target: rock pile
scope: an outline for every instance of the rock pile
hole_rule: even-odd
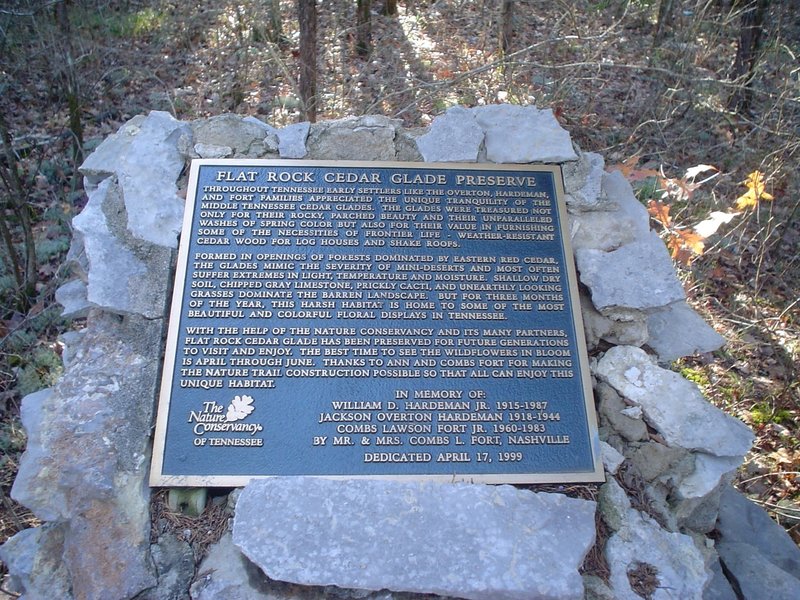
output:
[[[452,107],[426,130],[405,130],[398,121],[376,115],[276,129],[253,118],[225,115],[187,124],[159,111],[132,119],[95,151],[82,166],[89,203],[74,221],[75,234],[69,258],[75,278],[60,288],[58,298],[68,315],[87,317],[85,330],[65,335],[65,375],[54,387],[25,397],[22,417],[30,440],[11,494],[46,523],[12,537],[0,550],[15,586],[27,598],[123,599],[298,598],[411,598],[420,593],[470,598],[650,598],[795,598],[800,588],[800,551],[764,513],[730,488],[729,481],[754,439],[746,427],[709,404],[694,385],[663,366],[678,357],[717,349],[723,341],[688,305],[664,245],[650,229],[647,214],[620,173],[605,173],[603,157],[578,150],[549,110],[514,106]],[[189,544],[168,534],[151,541],[146,473],[171,270],[183,213],[178,189],[187,159],[200,157],[283,158],[562,164],[588,345],[590,349],[607,481],[595,502],[505,487],[277,479],[252,483],[239,496],[232,532],[212,548],[196,575]],[[595,542],[609,566],[609,581],[578,573],[582,561]],[[595,541],[595,508],[608,536]]]

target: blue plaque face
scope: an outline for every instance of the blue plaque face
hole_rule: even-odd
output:
[[[170,321],[150,484],[162,486],[237,486],[257,476],[384,477],[517,483],[604,480],[562,190],[559,167],[511,165],[196,160],[192,166]]]

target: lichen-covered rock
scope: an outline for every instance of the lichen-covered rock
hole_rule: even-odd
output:
[[[194,135],[195,149],[199,155],[205,158],[222,158],[228,156],[238,158],[263,158],[267,153],[264,141],[268,134],[276,132],[274,128],[252,118],[245,118],[232,114],[224,114],[217,116],[193,122],[192,127]]]
[[[641,311],[629,310],[624,313],[619,311],[614,315],[617,319],[606,317],[596,310],[591,300],[584,294],[580,295],[581,312],[587,346],[590,350],[596,348],[601,340],[614,344],[641,346],[648,341],[648,331],[646,323],[647,315]]]
[[[72,600],[69,574],[63,561],[64,525],[45,525],[20,531],[0,547],[0,558],[6,566],[10,574],[7,591],[19,593],[25,598],[31,599],[50,598],[61,600]]]
[[[595,392],[598,403],[598,411],[601,425],[609,427],[629,442],[634,442],[648,439],[647,425],[642,419],[641,409],[636,417],[624,412],[628,406],[611,386],[601,382],[595,388]]]
[[[603,180],[605,176],[604,167],[604,160],[601,155],[594,153],[580,153],[578,160],[565,163],[563,167],[564,182],[567,206],[573,211],[597,210],[608,205],[607,195],[603,189]]]
[[[359,160],[392,161],[396,159],[395,137],[400,121],[381,116],[369,115],[361,117],[353,117],[327,122],[317,123],[312,126],[306,143],[309,155],[316,159],[335,160]]]
[[[309,133],[311,124],[308,122],[303,122],[287,126],[279,130],[277,134],[279,141],[279,150],[280,158],[285,159],[300,159],[305,158],[308,152],[306,147],[306,143]]]
[[[573,249],[594,249],[609,252],[636,241],[645,239],[650,235],[649,216],[643,205],[636,199],[630,186],[621,174],[616,172],[603,174],[602,196],[605,200],[604,209],[590,212],[569,212],[570,232]]]
[[[121,321],[119,317],[97,311],[90,314],[85,333],[76,339],[77,347],[71,349],[70,367],[52,390],[27,396],[23,403],[23,423],[30,436],[11,495],[45,521],[64,523],[63,562],[71,577],[72,591],[76,598],[128,598],[156,584],[148,554],[150,524],[148,492],[145,482],[153,403],[141,398],[155,398],[160,356],[152,349],[160,347],[163,322],[131,317]]]
[[[161,318],[164,314],[172,253],[169,248],[143,242],[132,235],[126,227],[126,212],[120,188],[117,184],[116,177],[105,178],[89,195],[89,201],[83,211],[73,219],[74,228],[80,235],[80,241],[85,253],[85,262],[87,270],[87,301],[93,305],[116,313],[140,315],[150,318]]]

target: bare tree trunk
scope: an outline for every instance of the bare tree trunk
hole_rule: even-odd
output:
[[[304,118],[309,121],[316,122],[317,110],[317,15],[316,0],[297,0],[297,4],[300,32],[300,94],[303,105]]]
[[[513,8],[514,0],[501,0],[501,12],[499,22],[499,46],[503,56],[509,52],[511,45],[511,40],[513,36]]]
[[[70,128],[72,134],[73,160],[77,163],[82,162],[83,156],[83,130],[81,116],[82,107],[79,80],[76,70],[72,40],[71,26],[68,13],[70,0],[60,0],[54,4],[54,16],[59,31],[61,60],[57,64],[57,75],[63,85],[68,107]]]
[[[673,12],[674,4],[675,0],[660,0],[657,20],[654,35],[654,46],[659,44],[664,38],[666,30],[666,23],[671,20]]]
[[[357,21],[356,44],[356,51],[359,56],[364,57],[368,55],[371,49],[371,0],[357,0]]]
[[[396,15],[398,11],[397,4],[397,0],[386,0],[385,7],[385,14],[391,16]]]
[[[740,29],[740,35],[737,45],[737,51],[730,78],[739,84],[735,91],[729,99],[728,108],[738,113],[747,112],[750,108],[752,100],[752,87],[762,39],[764,19],[770,0],[752,0],[742,10]]]

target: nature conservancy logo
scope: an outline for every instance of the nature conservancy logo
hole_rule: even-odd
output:
[[[248,417],[255,411],[254,398],[248,395],[236,395],[227,403],[219,403],[213,400],[203,402],[200,410],[190,411],[188,421],[191,426],[194,436],[193,445],[198,446],[231,446],[258,447],[263,446],[263,438],[254,436],[263,431],[263,424],[247,421]],[[234,434],[229,436],[225,434]]]
[[[239,421],[246,418],[248,416],[253,412],[255,407],[253,405],[254,400],[251,396],[245,395],[236,395],[230,403],[227,410],[226,417],[226,421],[231,422]]]

